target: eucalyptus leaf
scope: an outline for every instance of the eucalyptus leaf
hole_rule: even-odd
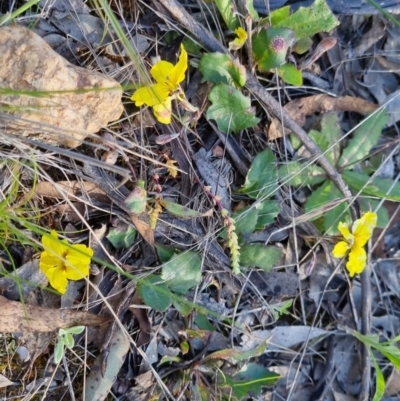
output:
[[[376,378],[375,393],[372,401],[379,401],[383,398],[385,390],[385,381],[384,376],[375,357],[369,348],[369,352],[375,371]]]
[[[231,377],[225,375],[225,382],[232,390],[235,396],[241,399],[247,396],[250,392],[256,395],[260,395],[264,386],[271,386],[281,377],[276,373],[269,370],[261,364],[255,363],[248,363],[243,366],[238,373]]]
[[[205,213],[198,212],[174,202],[169,201],[162,199],[159,200],[160,204],[170,213],[176,216],[184,218],[196,218],[203,217]]]
[[[259,21],[259,19],[260,19],[258,14],[254,7],[253,0],[245,0],[245,7],[250,17],[253,21]]]
[[[239,20],[236,13],[234,2],[231,1],[233,0],[215,0],[215,3],[224,21],[229,29],[233,31],[240,26]]]

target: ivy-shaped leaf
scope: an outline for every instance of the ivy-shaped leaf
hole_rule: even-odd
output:
[[[297,187],[311,185],[315,185],[321,183],[326,180],[326,173],[319,167],[313,164],[309,164],[308,162],[303,162],[295,161],[293,162],[289,162],[279,168],[279,176],[281,180],[290,185]]]
[[[171,298],[168,294],[171,292],[163,281],[160,275],[156,275],[152,274],[143,279],[139,280],[137,287],[138,293],[141,298],[145,304],[155,310],[162,312],[166,310],[170,306],[172,302]]]
[[[279,260],[281,256],[281,249],[273,246],[268,246],[261,244],[246,244],[241,247],[240,252],[240,265],[244,267],[248,267],[255,266],[261,268],[266,271],[269,271]]]
[[[313,4],[309,7],[301,7],[295,12],[286,18],[281,20],[273,26],[276,27],[283,27],[292,29],[295,33],[297,39],[314,35],[321,32],[328,32],[339,25],[339,21],[333,14],[325,0],[315,0]]]
[[[302,72],[296,68],[293,64],[287,63],[281,66],[278,70],[278,75],[282,78],[285,83],[295,86],[299,86],[302,85],[303,81]]]
[[[202,265],[200,256],[196,253],[191,251],[187,251],[180,254],[176,254],[167,262],[162,267],[162,274],[161,276],[167,286],[174,292],[181,294],[186,294],[188,290],[197,285],[201,282],[201,265]]]
[[[225,133],[234,132],[238,132],[243,129],[249,128],[254,126],[261,120],[254,116],[254,111],[251,105],[250,98],[246,97],[238,90],[230,86],[223,84],[219,84],[212,89],[209,95],[209,100],[213,103],[208,109],[206,116],[208,120],[213,119],[217,122],[218,128]]]
[[[264,197],[270,197],[277,191],[278,177],[278,170],[277,170],[275,157],[271,149],[267,148],[258,154],[253,161],[246,177],[245,182],[240,192],[246,193],[250,198],[257,199]]]
[[[232,60],[227,54],[217,53],[205,53],[202,57],[199,64],[199,68],[203,76],[202,82],[207,81],[217,84],[223,83],[229,85],[239,88],[245,85],[246,81],[246,68],[237,60]]]

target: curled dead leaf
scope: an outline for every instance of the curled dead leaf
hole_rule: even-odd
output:
[[[284,107],[285,110],[299,126],[303,126],[306,120],[306,117],[318,112],[319,113],[324,113],[332,111],[343,111],[354,112],[365,115],[374,111],[380,106],[378,106],[362,99],[349,96],[335,98],[325,94],[317,95],[296,99],[288,103]],[[282,137],[283,130],[280,122],[278,119],[274,118],[268,130],[268,136],[269,140],[273,140]],[[290,133],[286,128],[285,135]]]

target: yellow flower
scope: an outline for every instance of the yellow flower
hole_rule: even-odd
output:
[[[169,124],[171,121],[171,101],[176,97],[175,93],[178,89],[181,93],[180,84],[185,78],[185,74],[188,67],[188,55],[183,45],[181,43],[181,52],[177,63],[175,66],[169,62],[161,60],[151,68],[150,73],[156,82],[157,83],[147,86],[141,87],[133,93],[131,100],[134,101],[136,106],[146,105],[153,108],[154,114],[158,121],[164,124]]]
[[[370,238],[377,222],[377,215],[373,212],[367,212],[359,219],[354,222],[352,228],[351,232],[347,223],[340,222],[338,228],[344,239],[335,245],[332,253],[335,258],[343,258],[350,250],[348,260],[346,267],[351,277],[362,272],[366,265],[367,256],[364,247]]]
[[[45,274],[49,281],[50,285],[63,295],[66,291],[68,280],[80,280],[89,275],[89,266],[91,258],[93,255],[93,250],[82,244],[73,245],[69,245],[67,240],[58,240],[58,236],[56,231],[52,230],[50,234],[45,234],[42,238],[42,243],[45,250],[42,253],[40,259],[40,269]]]
[[[237,37],[237,38],[229,43],[229,50],[237,50],[241,48],[245,43],[247,39],[247,32],[242,28],[240,27],[235,30]]]

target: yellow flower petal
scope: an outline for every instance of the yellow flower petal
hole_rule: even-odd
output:
[[[40,268],[45,275],[47,271],[52,268],[56,268],[61,269],[63,266],[63,261],[61,257],[56,255],[51,254],[45,251],[41,253],[40,262]]]
[[[155,116],[160,123],[165,124],[170,124],[171,121],[172,99],[171,97],[168,97],[163,103],[159,104],[153,106],[153,111]]]
[[[185,73],[188,67],[188,56],[186,51],[183,45],[181,43],[181,52],[177,63],[175,66],[170,63],[166,61],[161,61],[154,65],[150,71],[150,73],[157,83],[163,83],[167,85],[171,92],[175,91],[179,86],[179,85],[185,78]]]
[[[89,275],[89,267],[91,258],[93,255],[93,250],[89,248],[82,244],[72,245],[66,257],[66,265],[65,263],[66,277],[70,280],[80,280]]]
[[[373,230],[376,226],[377,221],[377,217],[376,213],[371,212],[367,212],[359,219],[354,222],[353,227],[353,232],[355,240],[354,243],[355,246],[361,247],[365,245],[371,237]]]
[[[350,233],[349,226],[347,223],[341,222],[338,225],[338,229],[346,241],[352,244],[354,238],[353,234]]]
[[[67,240],[59,241],[57,232],[53,230],[50,235],[46,234],[42,237],[42,242],[45,249],[42,253],[40,259],[40,269],[47,277],[51,286],[64,295],[68,284],[68,278],[72,280],[77,280],[81,279],[89,274],[89,268],[90,260],[93,255],[93,250],[81,244],[70,246]]]
[[[60,240],[59,241],[57,232],[53,229],[50,234],[47,234],[43,235],[42,239],[42,243],[45,250],[46,251],[51,255],[57,254],[58,255],[62,255],[65,251],[66,249],[65,244],[67,244],[67,240]]]
[[[169,90],[167,86],[163,84],[153,84],[155,85],[141,87],[134,92],[131,98],[132,101],[134,101],[136,106],[141,106],[145,104],[146,105],[151,107],[162,102],[167,98],[169,94]]]
[[[339,241],[335,246],[332,253],[335,258],[341,258],[345,257],[347,253],[350,248],[350,246],[347,242],[343,241]]]
[[[360,274],[365,269],[367,257],[365,249],[362,247],[355,247],[357,246],[353,247],[349,255],[349,259],[347,265],[346,263],[346,267],[349,272],[350,277],[352,277],[356,274]]]
[[[48,279],[51,286],[63,295],[66,292],[68,281],[63,271],[61,271],[57,268],[53,268],[48,271],[46,275]]]
[[[174,69],[174,65],[164,60],[161,60],[152,67],[150,71],[151,76],[152,76],[157,83],[165,83],[165,82],[169,81]]]
[[[232,50],[237,50],[241,48],[245,43],[247,39],[247,32],[241,27],[240,27],[235,30],[237,37],[237,38],[229,43],[229,49]]]
[[[171,82],[174,86],[174,90],[178,89],[179,85],[185,78],[185,74],[188,67],[188,55],[182,43],[180,47],[181,48],[181,52],[177,63],[174,67],[174,68],[169,78]]]

